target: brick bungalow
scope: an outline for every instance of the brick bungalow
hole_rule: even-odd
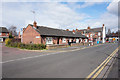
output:
[[[47,44],[45,45],[54,44],[62,44],[77,43],[82,43],[87,37],[83,35],[79,32],[72,31],[59,29],[51,28],[43,26],[37,26],[37,24],[34,20],[33,26],[32,24],[30,24],[25,28],[23,29],[22,42],[26,44],[31,44],[29,43],[38,44]]]
[[[0,27],[0,42],[6,41],[4,40],[9,37],[9,33],[6,27]]]

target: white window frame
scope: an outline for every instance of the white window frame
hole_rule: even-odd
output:
[[[51,37],[46,37],[46,44],[53,44],[53,38]]]
[[[85,43],[86,42],[89,40],[85,39]]]
[[[69,39],[69,42],[72,42],[72,39]]]
[[[62,38],[62,43],[66,43],[66,38]]]
[[[98,32],[98,36],[101,36],[101,34],[102,33]]]
[[[0,38],[0,42],[3,42],[3,38]]]
[[[89,37],[89,35],[86,36]]]
[[[90,37],[92,37],[92,34],[90,34]]]
[[[8,33],[5,34],[8,35]]]
[[[79,43],[79,39],[77,37],[76,39],[76,43]]]
[[[1,33],[0,33],[1,36],[3,34]]]

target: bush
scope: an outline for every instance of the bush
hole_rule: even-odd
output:
[[[5,41],[6,46],[7,45],[10,45],[12,41],[10,38],[7,38]]]
[[[9,40],[7,40],[7,45],[6,46],[19,48],[24,49],[35,50],[39,50],[46,49],[46,46],[43,44],[27,44],[21,43],[13,42]]]
[[[10,33],[9,36],[9,38],[14,38],[12,35],[12,33]]]

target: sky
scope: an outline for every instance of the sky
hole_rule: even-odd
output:
[[[0,23],[1,21],[2,23],[0,26],[4,26],[8,28],[13,25],[17,27],[17,31],[20,31],[22,27],[27,27],[28,24],[33,24],[34,19],[36,21],[38,26],[44,26],[61,29],[71,29],[69,30],[78,29],[84,29],[88,27],[89,26],[92,28],[102,27],[102,26],[104,23],[107,29],[109,29],[110,28],[112,32],[118,30],[118,1],[116,0],[112,0],[108,2],[104,0],[105,1],[98,1],[100,2],[93,0],[92,2],[90,1],[85,0],[83,1],[77,1],[77,0],[73,2],[74,1],[61,1],[63,0],[55,1],[53,2],[49,0],[41,1],[32,1],[23,0],[25,1],[17,0],[11,0],[11,2],[7,0],[6,1],[4,0],[1,5],[0,8],[0,12],[2,15],[2,19],[0,19]],[[32,13],[32,11],[35,11],[35,14]]]

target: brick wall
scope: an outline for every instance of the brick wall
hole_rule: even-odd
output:
[[[40,34],[34,29],[29,25],[28,26],[23,33],[22,40],[23,43],[28,44],[32,42],[32,43],[37,44],[41,44],[41,38]],[[38,37],[39,35],[40,38],[36,38],[36,35]]]

